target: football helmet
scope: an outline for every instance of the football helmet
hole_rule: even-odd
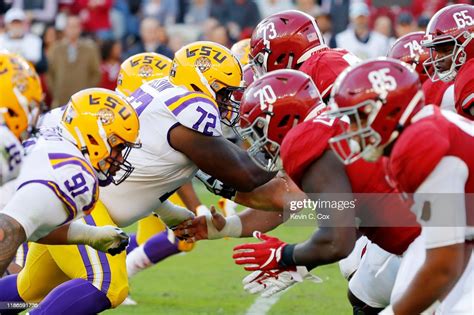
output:
[[[423,64],[428,68],[427,72],[432,81],[436,81],[441,80],[445,82],[453,81],[460,67],[468,60],[474,57],[474,20],[474,6],[465,4],[454,4],[446,7],[438,11],[431,19],[427,27],[424,40],[422,42],[423,46],[429,48],[430,56]],[[428,73],[429,67],[433,67],[433,74]]]
[[[400,60],[408,64],[413,66],[415,70],[419,75],[422,83],[429,78],[425,71],[424,63],[429,57],[429,51],[420,44],[424,37],[425,33],[423,32],[411,32],[401,37],[393,44],[388,53],[387,56],[396,59]],[[431,68],[427,69],[432,72]]]
[[[232,46],[230,51],[234,54],[241,64],[241,66],[246,66],[249,62],[250,43],[250,39],[247,38],[239,41]]]
[[[385,148],[396,140],[403,128],[408,125],[411,118],[424,104],[424,98],[419,77],[412,67],[405,63],[391,58],[381,57],[346,69],[337,79],[332,90],[328,115],[332,117],[348,117],[351,125],[343,128],[344,132],[330,139],[329,143],[336,155],[346,164],[350,164],[362,157],[368,161],[375,161],[382,155]]]
[[[221,116],[221,120],[225,125],[232,126],[238,121],[238,104],[232,101],[232,93],[237,90],[241,89],[240,85],[242,78],[242,70],[239,62],[229,49],[219,44],[206,41],[200,41],[186,45],[176,52],[173,60],[169,78],[170,82],[176,85],[183,86],[192,91],[202,92],[215,100],[219,106]]]
[[[314,51],[327,47],[315,19],[309,15],[300,11],[294,10],[287,10],[271,15],[259,23],[253,32],[250,43],[250,51],[249,58],[257,77],[274,70],[281,69],[297,69],[299,65],[309,58]]]
[[[76,93],[70,98],[63,115],[61,123],[63,128],[67,130],[72,137],[74,142],[98,173],[101,185],[106,185],[112,182],[117,185],[124,181],[134,169],[127,159],[131,149],[141,147],[138,137],[139,131],[139,122],[137,114],[131,105],[121,96],[116,92],[100,88],[89,88]],[[123,160],[111,155],[113,147],[122,151]],[[112,167],[122,170],[121,175],[116,179],[111,172]]]
[[[127,97],[129,96],[145,82],[168,76],[171,68],[171,59],[163,55],[151,52],[151,53],[146,52],[131,56],[122,63],[120,67],[120,71],[118,77],[116,91]]]
[[[34,129],[39,116],[43,97],[43,93],[40,80],[37,74],[27,61],[17,54],[1,51],[0,54],[0,88],[2,92],[0,94],[0,110],[0,118],[18,139],[26,139]]]
[[[241,101],[240,112],[240,125],[238,130],[242,138],[247,142],[249,155],[260,167],[268,171],[274,171],[281,168],[279,157],[280,145],[288,132],[295,126],[303,121],[312,108],[322,104],[322,100],[316,87],[310,77],[302,72],[288,69],[284,69],[271,72],[252,83],[246,90]]]

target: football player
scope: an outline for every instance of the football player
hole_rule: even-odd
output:
[[[0,93],[0,186],[13,179],[19,174],[21,164],[24,154],[21,141],[26,139],[34,127],[40,111],[40,104],[42,100],[42,92],[40,82],[38,76],[23,58],[17,55],[3,51],[0,54],[0,84],[1,88],[5,93]],[[0,203],[0,210],[4,205],[4,197]]]
[[[351,301],[354,305],[354,311],[370,314],[388,305],[392,286],[398,266],[398,259],[395,255],[403,253],[420,231],[413,216],[396,197],[390,207],[381,206],[382,202],[393,201],[386,194],[393,191],[384,180],[383,164],[360,163],[354,167],[344,168],[329,148],[328,139],[341,131],[337,121],[332,121],[323,115],[311,114],[323,107],[318,91],[309,77],[301,72],[290,70],[278,70],[267,74],[250,85],[244,95],[241,105],[241,123],[242,133],[252,144],[249,149],[251,156],[262,167],[269,169],[278,169],[280,154],[284,168],[297,185],[307,193],[314,193],[321,197],[328,193],[340,193],[337,197],[352,200],[352,191],[359,193],[380,193],[383,197],[367,199],[355,214],[362,220],[359,230],[375,243],[367,250],[369,257],[353,276],[357,281],[351,281]],[[346,257],[352,250],[356,240],[355,215],[351,209],[334,213],[327,209],[318,209],[320,213],[329,215],[333,218],[328,221],[321,220],[319,230],[305,243],[289,246],[277,239],[260,234],[263,244],[246,244],[237,247],[234,257],[237,263],[249,265],[246,270],[259,270],[258,277],[249,282],[247,287],[252,293],[265,287],[267,295],[282,290],[307,274],[304,268],[295,269],[297,265],[311,269],[317,266],[334,262]],[[206,238],[249,236],[254,230],[267,231],[276,226],[277,220],[271,217],[265,218],[263,213],[255,213],[255,219],[251,220],[254,213],[250,210],[224,220],[215,215],[213,220],[201,218],[181,224],[179,231],[194,235],[197,239]],[[283,281],[279,287],[271,285],[277,277],[285,279],[280,273],[291,272],[288,282]],[[240,235],[233,233],[236,219],[241,221]],[[376,249],[376,243],[387,251]],[[313,117],[306,121],[304,117]],[[229,234],[222,233],[225,229]]]
[[[355,64],[361,60],[345,49],[332,49],[325,44],[324,39],[314,18],[307,14],[296,10],[290,10],[273,14],[266,18],[257,25],[251,37],[249,59],[257,77],[274,70],[283,69],[296,69],[304,72],[312,78],[324,101],[328,99],[332,85],[339,74],[350,65]]]
[[[345,164],[354,165],[362,160],[373,161],[383,159],[383,155],[390,156],[388,173],[401,192],[408,194],[414,203],[412,208],[423,228],[422,234],[405,253],[392,294],[391,305],[382,314],[419,314],[424,312],[446,314],[470,314],[474,311],[472,301],[474,260],[472,256],[474,232],[474,210],[472,200],[469,195],[474,192],[473,164],[474,124],[456,114],[431,105],[424,106],[423,94],[418,76],[409,66],[396,60],[380,58],[354,67],[336,80],[330,104],[333,119],[338,119],[346,115],[350,118],[350,126],[340,135],[333,137],[330,141],[335,146],[349,141],[357,143],[358,150],[341,150],[336,152]]]
[[[155,53],[141,53],[132,56],[122,62],[117,80],[117,88],[115,90],[127,98],[144,83],[168,76],[171,66],[172,60],[162,55]],[[167,225],[157,216],[153,214],[145,218],[138,221],[137,234],[130,235],[131,242],[127,249],[127,255],[138,246],[143,244],[154,235],[165,230]],[[207,208],[201,204],[190,182],[180,188],[177,192],[169,197],[172,203],[192,209],[200,214],[205,214]],[[204,213],[199,213],[199,209],[204,209]],[[163,246],[156,246],[157,251]]]
[[[387,55],[389,57],[403,61],[413,66],[416,71],[419,75],[425,97],[426,103],[438,105],[443,109],[454,111],[454,98],[453,93],[454,87],[452,82],[434,81],[436,82],[431,81],[426,71],[433,71],[431,67],[425,67],[424,63],[429,57],[429,51],[420,44],[426,34],[423,32],[412,32],[401,37],[395,41]]]
[[[255,193],[260,199],[254,201],[270,207],[277,202],[281,203],[279,195],[258,194],[261,185],[273,178],[275,173],[262,170],[252,160],[247,153],[222,137],[220,129],[221,120],[229,124],[236,120],[238,111],[230,101],[233,90],[238,89],[242,76],[240,64],[227,48],[211,42],[196,42],[183,47],[175,55],[169,77],[145,83],[129,97],[139,117],[142,149],[131,151],[128,159],[136,169],[120,186],[106,187],[101,191],[101,203],[96,206],[87,223],[100,226],[105,224],[127,226],[155,211],[168,226],[173,226],[195,215],[191,211],[173,204],[166,200],[175,190],[191,179],[199,168],[241,191],[250,193],[238,193],[235,200],[242,200]],[[51,255],[48,261],[35,260],[30,250],[25,268],[20,272],[16,287],[10,288],[16,298],[10,301],[42,301],[34,313],[55,313],[68,312],[74,307],[74,311],[79,314],[96,313],[121,304],[128,292],[128,282],[125,261],[125,254],[101,257],[99,253],[87,247],[85,253],[83,247],[67,246],[56,248],[46,248]],[[160,255],[151,256],[151,263],[161,260],[163,255],[178,251],[180,244],[172,231],[168,230],[154,237],[154,242],[140,249],[146,253],[160,237],[168,243]],[[282,179],[276,179],[261,189],[280,191],[286,189]],[[50,270],[49,278],[53,280],[47,285],[28,286],[44,275],[44,269]],[[88,295],[75,293],[76,284],[88,282]],[[81,302],[80,307],[71,301],[71,296]]]
[[[18,189],[0,214],[1,247],[0,274],[4,272],[21,243],[27,240],[53,244],[88,244],[99,250],[115,254],[125,249],[129,239],[121,230],[110,227],[93,228],[76,221],[50,234],[55,229],[83,216],[91,211],[98,199],[99,181],[106,179],[117,184],[124,180],[134,170],[126,160],[130,148],[139,146],[137,139],[139,126],[138,117],[131,106],[119,96],[114,93],[105,92],[100,90],[87,90],[74,95],[68,105],[58,131],[42,135],[26,157],[16,183]],[[12,90],[4,89],[2,93],[9,94],[9,100],[21,99],[21,95]],[[124,171],[120,178],[113,178],[118,170]]]
[[[458,73],[455,80],[454,89],[455,106],[457,113],[464,117],[474,121],[474,78],[472,75],[474,68],[474,61],[469,61],[464,65]]]
[[[292,10],[274,14],[260,22],[252,35],[251,42],[250,56],[254,70],[258,74],[263,74],[270,71],[287,68],[298,69],[310,75],[319,90],[324,101],[328,101],[332,86],[338,75],[349,66],[359,63],[360,59],[344,49],[331,49],[326,45],[314,18],[302,12]],[[346,278],[354,272],[362,255],[360,249],[364,249],[367,241],[366,237],[361,237],[350,256],[340,263],[341,271]],[[350,286],[354,286],[358,279],[354,277],[351,281]]]
[[[469,68],[474,56],[474,6],[466,4],[457,4],[448,6],[438,11],[431,19],[426,30],[425,39],[421,42],[424,47],[429,48],[430,54],[430,58],[424,62],[425,68],[433,70],[428,73],[432,81],[437,81],[448,82],[460,85],[464,84],[462,78],[456,80],[457,75],[464,67]],[[462,103],[456,103],[456,110],[459,114],[467,117],[472,116],[469,101],[463,108]],[[469,73],[469,69],[464,70]],[[455,94],[452,90],[450,94]],[[454,104],[454,95],[452,96]]]
[[[40,80],[33,68],[21,56],[4,51],[0,53],[0,59],[1,69],[0,84],[1,90],[10,91],[14,93],[1,93],[0,98],[0,190],[0,210],[3,209],[15,191],[15,183],[13,180],[19,173],[24,156],[24,151],[21,141],[25,140],[34,129],[39,114],[43,96]],[[17,272],[24,263],[24,254],[28,248],[26,243],[18,248],[19,254],[15,258],[14,262],[8,269],[6,273]]]

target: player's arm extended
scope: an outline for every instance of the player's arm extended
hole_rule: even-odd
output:
[[[263,211],[255,209],[247,209],[236,214],[225,218],[211,206],[211,216],[201,216],[190,219],[178,225],[174,230],[176,235],[179,237],[196,241],[206,239],[218,239],[226,237],[231,237],[235,238],[252,236],[253,232],[257,230],[263,232],[267,232],[272,230],[284,222],[284,220],[282,212],[267,211]]]
[[[250,192],[237,192],[234,201],[239,204],[249,207],[261,210],[276,211],[281,212],[290,201],[297,201],[307,198],[306,194],[300,190],[294,182],[287,176],[283,174],[278,174],[274,178],[267,183],[257,188]]]
[[[282,263],[288,265],[306,266],[309,270],[321,265],[332,263],[344,258],[352,251],[357,237],[354,225],[355,216],[354,209],[346,209],[342,211],[318,209],[319,214],[329,216],[329,219],[319,219],[319,229],[305,242],[294,245],[286,246],[283,252]],[[322,157],[313,163],[307,170],[302,179],[302,186],[304,191],[313,194],[314,198],[325,198],[324,194],[336,194],[331,197],[337,197],[339,201],[352,201],[352,189],[343,164],[339,162],[335,155],[332,151],[329,150],[324,153]]]
[[[95,249],[104,252],[114,255],[124,251],[128,244],[128,235],[119,228],[112,226],[91,226],[79,221],[75,221],[61,226],[51,232],[46,236],[38,240],[37,243],[52,245],[79,244],[89,245]]]
[[[266,172],[257,166],[250,158],[247,153],[232,143],[221,136],[215,137],[207,136],[180,125],[178,125],[169,131],[169,142],[172,147],[186,155],[189,158],[203,171],[240,191],[247,192],[251,191],[267,182],[276,175],[274,173]]]

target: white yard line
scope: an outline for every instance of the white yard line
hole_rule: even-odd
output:
[[[246,315],[264,315],[268,313],[268,312],[272,307],[274,305],[278,302],[282,295],[289,290],[289,288],[272,296],[268,298],[264,298],[260,296],[258,296],[254,302],[247,310],[245,314]]]

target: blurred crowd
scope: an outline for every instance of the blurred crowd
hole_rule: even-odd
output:
[[[130,56],[140,52],[156,52],[172,58],[175,51],[185,44],[197,40],[210,40],[229,47],[238,40],[250,37],[254,27],[265,17],[279,11],[293,9],[304,11],[315,18],[329,46],[347,49],[363,59],[386,55],[389,48],[396,38],[413,31],[424,30],[434,12],[450,3],[472,3],[470,0],[453,1],[441,0],[402,0],[396,1],[372,0],[179,0],[1,0],[0,5],[0,48],[19,53],[35,66],[42,79],[48,105],[53,108],[66,103],[70,95],[85,88],[96,86],[114,89],[121,62]]]

